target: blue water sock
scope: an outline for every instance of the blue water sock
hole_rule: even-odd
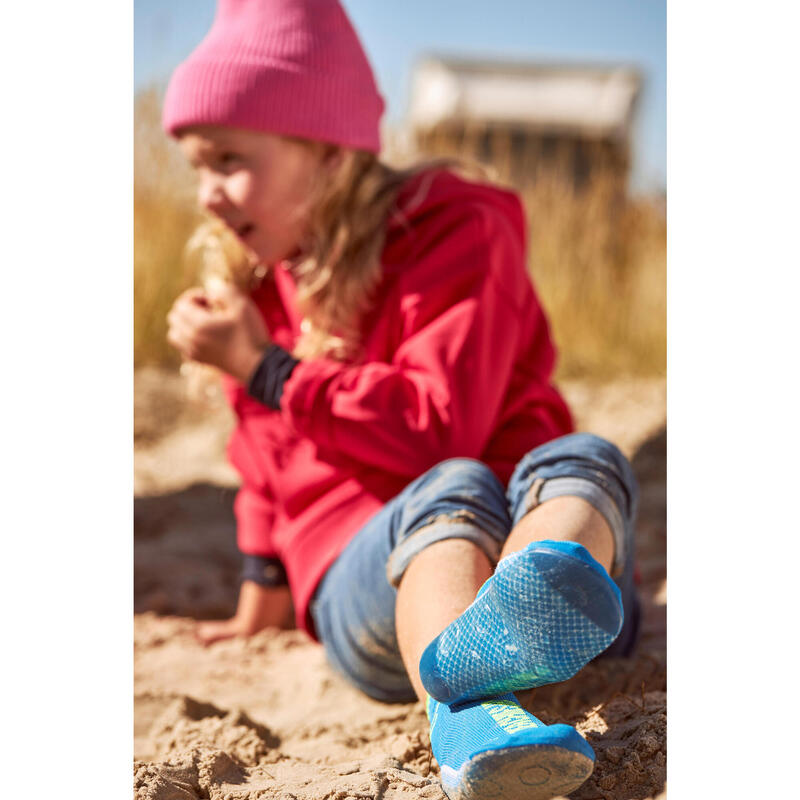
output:
[[[426,708],[431,726],[431,748],[440,768],[443,789],[451,800],[476,800],[490,797],[495,800],[538,800],[568,793],[580,786],[592,772],[595,757],[592,748],[573,727],[564,724],[546,725],[522,708],[512,693],[486,700],[449,706],[429,697]]]
[[[501,560],[494,574],[484,585],[471,605],[427,646],[420,661],[420,677],[428,693],[440,702],[457,703],[567,680],[614,641],[622,627],[623,613],[620,591],[603,567],[578,543],[546,540],[533,543]]]

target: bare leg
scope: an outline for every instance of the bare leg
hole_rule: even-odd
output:
[[[548,500],[527,513],[512,530],[501,553],[501,558],[526,547],[529,543],[546,539],[557,541],[570,541],[583,545],[589,552],[606,570],[610,571],[614,556],[614,540],[612,532],[605,518],[587,501],[579,497],[566,495]]]
[[[424,549],[409,565],[398,588],[396,607],[396,629],[401,656],[418,697],[424,701],[426,694],[419,676],[420,657],[429,643],[466,609],[475,598],[478,590],[493,571],[487,556],[472,542],[462,539],[448,539]],[[531,542],[545,539],[575,542],[584,546],[606,570],[610,570],[614,554],[613,535],[604,517],[585,500],[572,496],[561,496],[546,501],[524,516],[514,528],[504,546],[501,557],[525,548]]]
[[[449,539],[435,543],[417,555],[406,570],[398,589],[396,608],[396,627],[398,642],[402,658],[413,686],[419,698],[424,701],[426,694],[420,679],[418,667],[421,655],[427,645],[468,607],[475,597],[479,588],[491,575],[493,570],[488,558],[474,543],[464,539]]]
[[[566,794],[581,785],[592,771],[593,753],[577,731],[565,725],[546,726],[522,708],[508,692],[533,685],[564,679],[604,648],[610,627],[601,621],[595,629],[578,627],[577,637],[572,623],[584,617],[567,609],[549,618],[545,636],[530,636],[531,628],[515,626],[511,619],[534,619],[551,614],[548,580],[539,580],[525,570],[537,559],[549,559],[555,551],[514,555],[483,598],[468,611],[480,587],[493,572],[489,559],[474,543],[461,539],[440,541],[419,553],[407,568],[399,586],[396,603],[396,628],[401,656],[417,696],[424,702],[429,698],[420,677],[420,662],[434,698],[428,705],[432,751],[441,767],[442,782],[457,793],[462,786],[471,788],[472,796],[520,797],[543,798]],[[614,558],[614,538],[604,517],[587,502],[572,495],[549,499],[525,515],[513,529],[501,553],[501,559],[525,548],[529,543],[547,539],[580,544],[608,571]],[[571,664],[549,659],[549,638],[561,643],[564,636],[580,645]],[[602,599],[605,577],[595,564],[590,571],[602,589],[596,594],[583,594],[583,603],[590,597],[594,612],[607,607]],[[515,746],[491,748],[500,733]],[[447,702],[472,698],[479,702],[461,704],[456,711]],[[590,587],[582,573],[576,582],[590,593],[597,583]],[[570,566],[562,574],[571,586]],[[577,554],[580,550],[571,544],[564,550]],[[495,702],[480,702],[484,697],[493,697]],[[450,624],[463,615],[460,625]],[[530,785],[533,774],[537,779],[535,787]]]

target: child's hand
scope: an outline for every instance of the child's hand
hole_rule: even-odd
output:
[[[209,645],[215,642],[236,637],[246,637],[258,632],[258,630],[254,630],[236,616],[226,620],[217,620],[201,622],[197,624],[195,631],[196,638],[204,645]]]
[[[269,343],[268,333],[257,307],[250,298],[229,284],[222,284],[212,295],[200,289],[189,289],[177,298],[167,318],[169,327],[167,339],[185,358],[214,366],[246,384],[263,356],[263,351]]]
[[[246,580],[242,582],[236,614],[231,618],[226,620],[199,622],[195,630],[195,636],[204,646],[214,642],[239,636],[251,636],[267,627],[290,628],[293,614],[292,601],[288,587],[264,587],[252,581]]]

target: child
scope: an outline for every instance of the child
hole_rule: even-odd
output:
[[[517,195],[486,183],[467,180],[437,161],[398,171],[379,162],[379,120],[384,107],[364,52],[338,0],[221,0],[210,33],[173,75],[164,104],[164,124],[199,173],[199,203],[236,236],[252,265],[245,292],[229,283],[214,293],[192,289],[177,300],[169,316],[169,341],[187,358],[220,368],[238,422],[228,453],[243,479],[235,506],[238,543],[245,556],[244,578],[236,617],[198,630],[206,641],[247,633],[283,621],[292,593],[298,625],[323,644],[331,664],[361,690],[382,702],[423,700],[444,788],[450,798],[544,798],[572,791],[590,775],[595,754],[570,725],[545,725],[521,708],[512,692],[567,679],[602,651],[629,654],[635,642],[639,616],[632,580],[636,486],[629,464],[615,446],[590,434],[572,434],[569,410],[550,382],[555,357],[547,325],[526,272],[524,215]]]

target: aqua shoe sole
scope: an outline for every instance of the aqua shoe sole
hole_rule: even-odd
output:
[[[473,603],[426,647],[420,662],[420,677],[427,691],[434,699],[450,704],[479,699],[567,680],[612,643],[622,628],[623,612],[619,589],[602,566],[580,544],[547,540],[534,543],[502,560],[495,573],[484,585]]]
[[[595,762],[586,756],[564,748],[543,746],[533,747],[522,746],[484,752],[475,756],[467,762],[456,786],[450,787],[443,782],[443,789],[450,800],[487,800],[492,797],[504,800],[550,800],[554,797],[568,794],[582,785],[591,774]]]

